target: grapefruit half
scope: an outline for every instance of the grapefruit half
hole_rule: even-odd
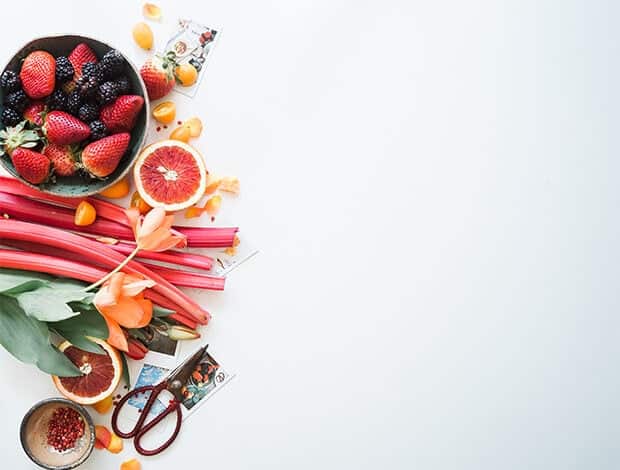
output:
[[[88,337],[102,347],[105,353],[99,354],[84,351],[74,346],[70,342],[66,341],[59,345],[58,349],[62,352],[81,370],[84,375],[77,377],[65,377],[51,376],[60,393],[69,399],[79,404],[88,405],[96,403],[112,394],[120,382],[122,371],[122,363],[119,353],[105,341],[97,338]]]
[[[134,178],[138,192],[144,201],[151,207],[161,207],[168,211],[178,211],[196,204],[205,193],[207,176],[207,172],[202,155],[195,149],[186,143],[175,140],[164,140],[145,147],[139,155],[134,168]]]

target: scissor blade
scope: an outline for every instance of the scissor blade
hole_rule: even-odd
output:
[[[185,360],[176,368],[172,371],[168,377],[168,390],[180,401],[182,401],[181,391],[180,387],[185,386],[193,371],[203,358],[209,345],[205,345],[199,349]]]

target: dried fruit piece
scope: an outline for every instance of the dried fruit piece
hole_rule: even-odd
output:
[[[238,245],[240,244],[240,240],[236,234],[233,240],[233,244],[231,247],[227,247],[223,252],[230,256],[234,256],[236,254]]]
[[[170,101],[166,101],[157,105],[153,110],[152,114],[155,120],[163,124],[169,124],[174,121],[176,114],[176,106],[174,102]]]
[[[120,470],[141,470],[141,466],[140,462],[136,459],[135,458],[129,460],[122,463],[120,467]]]
[[[170,139],[175,140],[181,141],[186,143],[190,141],[191,135],[191,128],[187,125],[183,124],[172,131],[169,137]]]
[[[239,194],[240,190],[240,183],[238,178],[234,177],[223,177],[219,189],[222,191],[229,192],[235,194]]]
[[[221,183],[221,178],[213,176],[214,175],[209,174],[208,177],[207,185],[205,191],[205,195],[209,195],[214,193],[219,187]]]
[[[178,81],[182,86],[187,87],[192,86],[197,80],[198,76],[198,72],[194,66],[188,63],[184,63],[177,66],[174,72],[176,77]]]
[[[213,216],[217,214],[220,208],[222,199],[220,195],[215,195],[213,196],[207,200],[203,209],[206,212],[211,216]]]
[[[200,136],[202,131],[203,127],[201,120],[197,117],[193,117],[185,121],[185,125],[189,126],[190,130],[190,133],[191,137],[195,138]]]
[[[129,182],[126,176],[116,183],[100,192],[99,195],[109,198],[115,199],[119,198],[123,198],[129,194],[130,187]]]
[[[111,439],[109,445],[107,446],[107,450],[112,453],[116,454],[121,452],[123,449],[123,443],[122,439],[115,434],[111,432]]]
[[[153,43],[153,33],[149,25],[143,22],[138,22],[134,27],[132,31],[133,38],[137,45],[143,49],[148,50],[152,49]]]
[[[142,216],[151,210],[151,208],[144,200],[136,190],[132,196],[130,204],[130,207],[136,207]]]
[[[74,221],[75,225],[80,226],[86,226],[90,225],[95,221],[96,217],[96,211],[94,207],[87,200],[82,200],[76,209]]]
[[[111,440],[112,434],[105,426],[99,425],[95,425],[95,448],[100,449],[107,449],[110,444]]]
[[[156,21],[161,19],[162,13],[161,9],[159,6],[152,3],[145,3],[143,6],[143,13],[144,17],[150,20]]]
[[[98,402],[92,405],[93,407],[98,413],[103,414],[109,412],[112,407],[113,403],[113,397],[114,396],[110,395],[109,396]]]

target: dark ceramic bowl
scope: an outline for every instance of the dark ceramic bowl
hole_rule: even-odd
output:
[[[40,467],[50,470],[69,470],[77,467],[86,461],[92,452],[95,441],[95,429],[92,419],[84,407],[64,398],[51,398],[37,403],[27,412],[22,421],[20,429],[20,439],[23,449],[31,460]],[[85,423],[84,435],[78,441],[74,448],[60,453],[47,444],[47,424],[54,410],[62,407],[67,407],[76,410],[81,416]]]
[[[131,84],[132,94],[141,95],[146,101],[131,133],[131,140],[128,149],[114,172],[105,179],[88,179],[80,175],[76,175],[69,177],[59,177],[53,182],[35,186],[22,179],[15,170],[8,155],[1,157],[0,162],[7,171],[26,184],[47,193],[68,197],[84,197],[98,193],[122,179],[129,171],[145,141],[149,114],[149,103],[145,86],[136,67],[126,56],[125,58],[128,64],[127,75]],[[62,35],[36,39],[30,42],[20,49],[10,60],[2,71],[9,69],[19,72],[22,60],[31,52],[35,50],[45,50],[55,56],[67,56],[76,45],[82,42],[86,43],[96,54],[100,58],[113,47],[96,39],[75,35]],[[0,103],[4,101],[4,93],[0,88]],[[0,104],[1,113],[5,105]],[[0,130],[6,127],[0,123]]]

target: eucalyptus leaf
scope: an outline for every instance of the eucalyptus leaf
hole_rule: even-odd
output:
[[[50,342],[48,325],[32,317],[28,316],[13,297],[0,294],[0,344],[12,355],[23,362],[35,364],[43,371],[53,375],[64,376],[80,376],[81,372],[66,356],[58,351]]]
[[[29,316],[33,316],[39,320],[49,322],[58,321],[78,315],[80,313],[73,310],[68,304],[72,302],[83,301],[92,297],[92,294],[83,291],[83,284],[67,279],[58,279],[49,282],[48,285],[42,286],[35,290],[12,295],[17,299],[21,307]]]
[[[89,340],[87,337],[94,337],[102,339],[107,339],[109,335],[108,328],[104,318],[95,310],[85,309],[80,313],[71,318],[56,322],[50,322],[49,327],[51,328],[78,348],[95,353],[102,353],[102,349],[95,343]],[[75,308],[76,304],[71,304]]]
[[[131,386],[129,369],[125,353],[120,352],[123,368],[122,377],[126,384],[127,388],[127,389],[131,389]]]
[[[166,317],[174,313],[174,310],[167,309],[157,305],[153,305],[153,317],[157,317],[158,318],[162,317]]]
[[[0,268],[0,293],[12,295],[34,290],[40,287],[46,286],[52,279],[52,277],[41,273],[26,271]]]

